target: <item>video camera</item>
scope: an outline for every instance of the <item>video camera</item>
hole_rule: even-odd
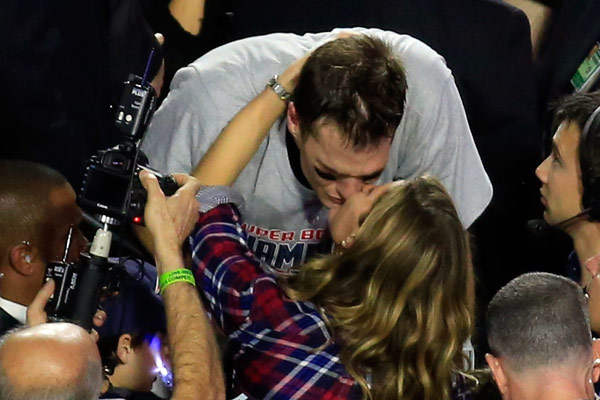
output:
[[[109,263],[108,259],[112,238],[109,226],[118,226],[128,222],[143,223],[143,215],[147,194],[139,179],[139,172],[146,169],[156,175],[163,192],[167,195],[173,195],[179,186],[172,176],[164,176],[149,167],[147,158],[142,154],[139,148],[145,132],[153,114],[156,103],[155,91],[145,78],[131,75],[125,85],[121,102],[117,109],[115,123],[123,137],[122,142],[113,148],[100,151],[89,159],[86,167],[84,181],[78,195],[78,201],[83,210],[91,214],[104,225],[96,233],[89,254],[82,254],[81,260],[76,263],[68,263],[66,259],[71,239],[70,233],[65,246],[65,251],[62,261],[49,263],[46,270],[46,280],[53,278],[56,283],[55,293],[45,308],[50,319],[70,320],[89,330],[92,326],[92,320],[97,308],[101,290],[110,292],[116,290],[122,270],[119,265]]]
[[[127,221],[141,224],[146,200],[146,192],[139,180],[139,172],[145,169],[156,175],[163,191],[167,196],[175,193],[178,188],[177,182],[170,176],[164,176],[149,167],[147,158],[139,148],[140,144],[155,108],[156,96],[153,88],[139,77],[131,75],[125,85],[121,103],[118,108],[115,123],[123,135],[123,142],[113,148],[100,151],[89,159],[85,172],[83,183],[79,193],[78,200],[82,208],[96,217],[99,221],[115,226]]]
[[[98,229],[89,254],[82,254],[79,262],[66,262],[70,247],[73,229],[71,228],[68,235],[62,260],[48,263],[45,276],[46,280],[53,279],[56,286],[53,294],[45,308],[49,319],[58,321],[67,320],[75,323],[90,331],[92,327],[92,319],[98,307],[98,301],[103,290],[107,296],[110,292],[117,292],[120,279],[120,265],[108,263],[108,255],[112,238],[112,234],[107,230]]]

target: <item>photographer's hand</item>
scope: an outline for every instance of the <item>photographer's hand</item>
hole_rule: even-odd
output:
[[[195,198],[195,195],[202,186],[199,181],[188,175],[182,174],[173,174],[173,176],[180,186],[176,193],[168,198],[161,200],[154,199],[162,204],[163,200],[166,208],[159,207],[159,211],[167,211],[174,224],[175,232],[177,237],[176,241],[180,246],[188,236],[194,227],[198,217],[199,204]],[[163,224],[162,217],[157,217],[148,222],[148,216],[143,217],[147,226],[133,225],[134,231],[144,246],[151,254],[155,254],[155,246],[156,236],[151,233],[148,224]],[[140,174],[140,181],[144,184],[143,179],[153,179],[153,177],[146,177],[147,173],[145,171]],[[160,234],[161,228],[155,228]],[[153,207],[150,209],[152,213]]]
[[[167,205],[169,213],[173,220],[175,225],[176,233],[181,245],[186,238],[187,239],[198,221],[198,216],[199,204],[195,197],[202,186],[198,180],[186,174],[171,174],[180,186],[175,194],[167,198]]]
[[[26,325],[31,326],[39,325],[47,322],[47,315],[45,311],[45,307],[48,302],[50,298],[53,294],[55,289],[55,281],[51,279],[44,284],[33,300],[27,308],[27,318]]]
[[[45,283],[27,308],[27,316],[26,325],[31,326],[39,325],[47,322],[47,315],[45,311],[45,307],[55,290],[55,281],[51,279]],[[93,318],[93,324],[98,327],[102,326],[106,318],[106,313],[101,310],[97,310]],[[98,341],[98,333],[93,329],[90,333],[94,341]]]
[[[171,215],[168,207],[167,200],[160,187],[157,178],[152,174],[145,171],[141,171],[139,176],[142,184],[147,191],[147,201],[144,213],[144,219],[146,227],[152,235],[155,258],[159,276],[169,270],[183,268],[183,263],[181,251],[181,241],[177,232],[174,220]]]

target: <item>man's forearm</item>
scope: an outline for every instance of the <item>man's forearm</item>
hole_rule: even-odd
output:
[[[175,195],[167,200],[161,190],[156,176],[142,170],[139,180],[147,191],[148,199],[144,214],[146,225],[152,234],[153,238],[157,271],[161,277],[161,286],[167,319],[167,328],[174,375],[174,391],[172,399],[177,400],[207,399],[211,400],[224,399],[224,382],[217,349],[213,334],[189,271],[179,271],[185,268],[181,249],[182,243],[189,233],[187,229],[189,222],[197,220],[199,203],[194,199],[200,186],[199,182],[188,176],[175,174],[174,177],[181,186]],[[180,219],[175,213],[175,209],[186,214]]]
[[[177,400],[197,399],[201,398],[210,400],[224,398],[224,380],[218,351],[212,328],[208,320],[197,291],[195,287],[186,282],[177,282],[166,287],[163,294],[167,319],[167,327],[174,374],[174,391],[172,399]],[[178,269],[183,268],[183,261],[179,249],[165,241],[159,241],[156,246],[157,254],[157,269],[163,273]]]
[[[169,341],[174,369],[174,387],[173,400],[196,399],[204,398],[208,400],[224,398],[224,380],[216,343],[213,332],[199,298],[196,289],[188,283],[178,282],[168,287],[165,291],[164,296],[167,318]]]

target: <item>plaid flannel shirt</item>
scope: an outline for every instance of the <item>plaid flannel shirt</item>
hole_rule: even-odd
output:
[[[361,399],[361,390],[339,360],[339,347],[330,338],[330,334],[318,309],[311,302],[299,302],[289,299],[271,274],[265,272],[248,247],[238,211],[233,205],[221,205],[206,213],[200,215],[198,227],[192,239],[193,271],[205,305],[215,321],[224,331],[233,346],[232,397],[243,394],[253,399]],[[454,399],[466,399],[471,398],[455,383]]]
[[[262,399],[319,399],[361,398],[361,390],[342,365],[338,356],[339,347],[331,341],[322,349],[320,348],[330,339],[330,335],[318,310],[312,303],[291,301],[285,294],[272,275],[265,273],[246,245],[246,238],[237,209],[230,205],[222,205],[201,216],[192,243],[193,270],[199,290],[203,293],[203,299],[214,320],[224,331],[234,347],[233,364],[233,396],[244,393],[251,398]]]

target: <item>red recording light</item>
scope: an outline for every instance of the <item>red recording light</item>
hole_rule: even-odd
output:
[[[133,218],[133,222],[137,224],[141,223],[142,219],[141,217],[137,216]]]

